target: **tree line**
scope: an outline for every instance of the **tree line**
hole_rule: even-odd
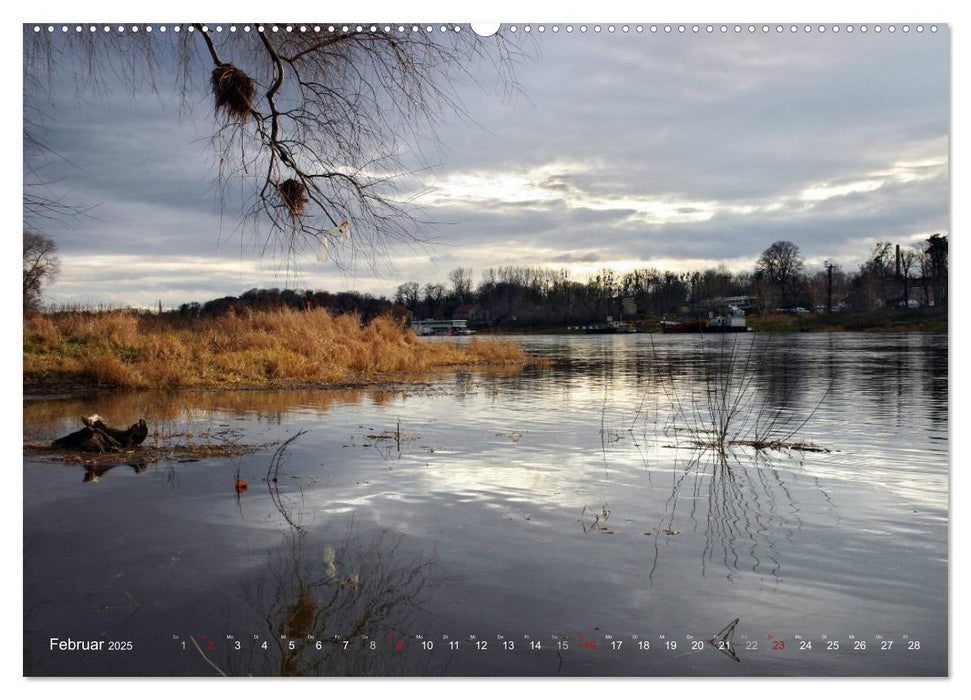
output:
[[[730,271],[723,265],[696,272],[674,272],[651,267],[621,273],[606,267],[584,281],[572,279],[568,270],[525,266],[508,266],[485,269],[477,286],[473,286],[473,270],[461,267],[448,274],[449,284],[409,282],[399,285],[392,300],[416,319],[465,317],[476,323],[494,326],[581,325],[603,321],[605,317],[642,319],[695,311],[729,300],[751,312],[802,311],[869,311],[882,308],[947,306],[948,236],[937,233],[914,246],[896,246],[888,241],[876,244],[865,262],[852,272],[828,261],[822,270],[808,271],[798,246],[790,241],[777,241],[763,251],[750,271]]]
[[[416,320],[466,318],[474,324],[503,327],[584,325],[601,321],[607,316],[630,319],[647,319],[703,309],[727,300],[750,311],[761,313],[797,309],[816,312],[865,311],[883,308],[948,306],[948,236],[935,234],[913,246],[896,246],[889,242],[876,243],[868,258],[852,272],[828,261],[822,270],[808,271],[797,244],[777,240],[760,255],[751,271],[730,271],[723,265],[696,272],[674,272],[651,267],[620,273],[606,267],[584,281],[572,279],[568,270],[531,266],[505,266],[485,269],[476,285],[472,268],[457,268],[448,274],[447,284],[408,282],[399,285],[391,298],[352,291],[337,292],[285,289],[251,289],[237,296],[227,296],[200,303],[183,303],[173,313],[186,317],[211,317],[245,309],[324,308],[334,313],[357,313],[366,321],[383,314]],[[41,287],[58,268],[52,241],[33,235],[24,237],[24,313],[39,310]]]

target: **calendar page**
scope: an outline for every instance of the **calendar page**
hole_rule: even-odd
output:
[[[23,672],[25,676],[790,677],[948,676],[950,30],[946,23],[908,22],[156,23],[24,23],[23,28]]]

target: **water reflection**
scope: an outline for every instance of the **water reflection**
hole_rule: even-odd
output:
[[[703,537],[700,572],[702,576],[710,576],[715,564],[731,582],[736,571],[745,570],[769,576],[776,585],[782,580],[784,553],[792,547],[780,547],[780,537],[791,545],[795,534],[803,529],[800,505],[786,482],[789,478],[780,465],[781,460],[761,451],[722,451],[703,449],[683,452],[674,458],[673,485],[655,526],[643,534],[652,538],[653,549],[648,578],[652,583],[674,538],[684,533],[701,533]],[[832,502],[816,481],[818,490],[838,517]],[[790,456],[783,462],[790,471],[796,466]]]
[[[259,630],[259,639],[267,641],[267,649],[247,638],[237,650],[230,644],[220,666],[228,675],[285,676],[363,676],[413,674],[428,675],[444,669],[429,656],[425,665],[418,667],[412,654],[388,653],[388,641],[405,640],[416,626],[427,630],[427,620],[420,616],[436,571],[433,558],[416,558],[401,551],[401,538],[384,532],[365,539],[352,524],[340,544],[322,543],[321,538],[306,531],[294,531],[288,534],[265,568],[244,587],[243,597],[249,608],[250,624],[240,624],[240,629]]]
[[[692,415],[704,415],[718,383],[717,365],[733,352],[712,338],[703,352],[697,338],[521,338],[530,353],[554,358],[554,367],[509,374],[456,373],[413,389],[116,395],[79,401],[24,402],[26,429],[57,435],[61,421],[98,410],[124,420],[152,410],[170,433],[200,433],[224,425],[239,430],[247,442],[274,446],[236,458],[155,464],[135,478],[123,467],[96,488],[77,488],[78,468],[39,463],[25,453],[25,585],[49,607],[29,607],[42,670],[77,674],[80,661],[47,655],[44,637],[65,634],[63,619],[75,619],[74,627],[147,637],[139,672],[152,673],[152,635],[232,632],[240,642],[258,635],[269,649],[217,649],[209,659],[229,675],[455,673],[474,675],[556,673],[559,656],[456,651],[414,655],[414,634],[489,635],[621,635],[691,632],[706,643],[706,653],[682,657],[575,650],[563,653],[563,673],[794,673],[946,672],[947,594],[947,337],[803,336],[737,339],[738,382],[751,387],[753,403],[781,411],[780,425],[795,425],[825,396],[803,432],[830,451],[695,450],[658,376],[672,376]],[[711,635],[739,616],[749,637],[780,630],[821,633],[892,632],[934,641],[937,650],[899,660],[740,652],[742,665],[707,648]],[[191,646],[165,672],[216,673]],[[77,538],[74,523],[98,519],[113,538]],[[117,619],[130,612],[122,587],[146,606],[128,621]],[[233,493],[233,480],[248,479],[248,491]],[[389,653],[388,642],[407,641],[401,654]],[[90,609],[110,601],[118,616]],[[276,447],[302,433],[274,457]],[[385,648],[371,655],[371,640]]]
[[[24,400],[24,428],[35,434],[52,435],[63,429],[68,416],[88,415],[96,409],[102,415],[121,419],[131,416],[144,417],[151,427],[210,423],[230,415],[250,417],[267,424],[282,424],[289,413],[296,410],[327,412],[337,407],[359,404],[366,400],[375,405],[384,405],[400,392],[387,389],[352,389],[306,390],[194,391],[190,390],[167,392],[146,391],[105,393],[87,397],[44,400]]]
[[[127,466],[132,468],[135,474],[142,474],[149,465],[145,462],[132,461],[134,462],[127,462],[123,465],[111,464],[85,464],[84,467],[85,472],[82,481],[84,483],[98,483],[106,473],[118,466]]]

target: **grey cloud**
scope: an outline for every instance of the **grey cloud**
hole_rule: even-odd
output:
[[[424,215],[439,223],[425,232],[445,245],[395,249],[380,274],[340,275],[332,265],[304,264],[297,285],[387,293],[403,280],[440,281],[456,266],[483,268],[499,264],[563,264],[662,258],[689,260],[754,259],[772,240],[791,239],[809,256],[839,257],[850,268],[868,253],[870,238],[903,240],[923,231],[948,231],[949,184],[946,175],[930,180],[890,183],[874,191],[834,197],[810,206],[795,199],[810,184],[847,184],[866,179],[902,160],[948,157],[948,41],[946,35],[754,35],[712,35],[534,35],[531,58],[518,67],[523,94],[512,102],[473,85],[457,87],[473,120],[449,118],[440,126],[438,144],[425,140],[407,161],[436,166],[426,180],[462,173],[517,171],[558,162],[581,164],[581,169],[543,176],[537,183],[552,197],[513,204],[496,200],[426,208]],[[189,97],[193,115],[183,118],[181,100],[171,96],[131,96],[109,80],[102,97],[78,103],[72,91],[60,91],[43,134],[54,150],[79,167],[57,160],[44,173],[67,199],[100,205],[70,231],[55,231],[63,252],[63,273],[51,291],[64,299],[116,298],[119,302],[150,303],[163,294],[167,303],[206,299],[263,284],[288,285],[287,276],[241,264],[236,273],[191,262],[259,261],[259,247],[239,225],[240,186],[227,190],[221,209],[209,139],[214,125],[204,90]],[[703,203],[782,206],[777,212],[732,213],[722,210],[706,222],[649,225],[638,221],[631,210],[568,206],[576,193],[604,198],[671,196],[680,214],[703,210]],[[177,256],[186,266],[155,274],[129,271],[108,255]],[[105,256],[103,269],[71,265],[90,255]],[[484,85],[493,82],[486,68],[470,67]],[[111,292],[99,288],[99,279],[112,279]]]

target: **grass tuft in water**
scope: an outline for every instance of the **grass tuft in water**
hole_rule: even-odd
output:
[[[652,341],[656,379],[671,407],[672,424],[667,427],[676,434],[687,433],[690,447],[710,449],[722,454],[733,447],[749,447],[759,450],[790,450],[826,452],[825,448],[797,438],[798,434],[812,418],[831,390],[831,384],[811,409],[803,414],[786,408],[798,387],[794,383],[784,386],[782,401],[772,401],[758,384],[759,377],[765,373],[765,364],[770,357],[768,336],[762,339],[723,334],[713,337],[701,334],[698,338],[703,378],[699,383],[693,376],[681,380],[675,376],[672,363],[665,361]]]

